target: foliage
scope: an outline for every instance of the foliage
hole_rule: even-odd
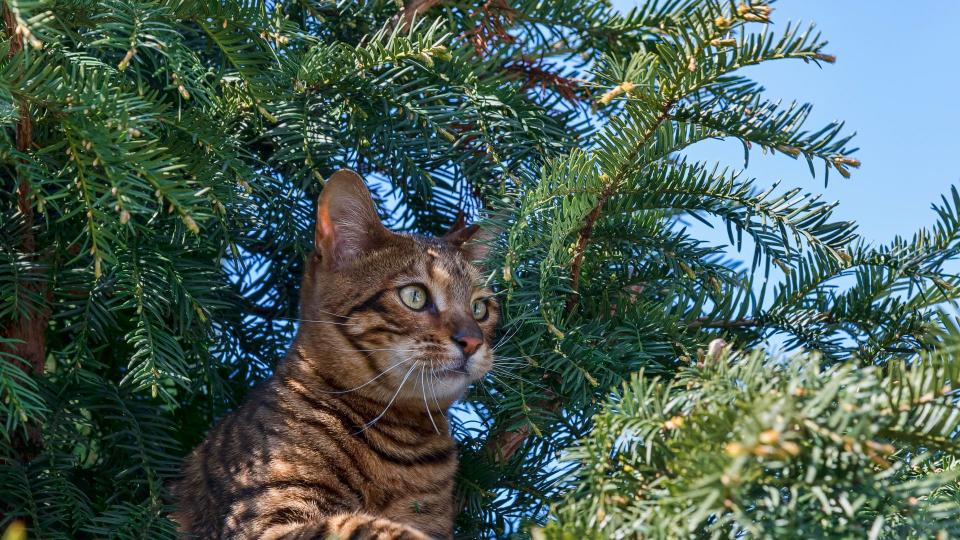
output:
[[[504,313],[496,368],[452,416],[461,451],[459,537],[543,534],[556,537],[708,534],[782,536],[786,533],[897,536],[914,527],[956,530],[955,330],[942,309],[956,299],[957,279],[950,269],[960,247],[960,193],[944,198],[936,227],[879,247],[866,245],[819,195],[750,179],[746,173],[688,157],[688,146],[717,137],[808,162],[811,173],[847,177],[858,164],[843,125],[809,126],[810,105],[772,101],[740,69],[769,61],[833,62],[814,27],[768,24],[768,4],[710,0],[652,0],[621,14],[604,1],[317,1],[4,0],[5,37],[0,46],[0,412],[0,527],[19,517],[37,538],[172,537],[166,487],[183,455],[278,362],[296,327],[297,284],[312,238],[314,201],[325,177],[342,166],[364,172],[391,227],[408,231],[442,233],[462,210],[494,230],[489,279],[500,292]],[[759,352],[706,357],[701,349],[720,335],[738,350],[757,349],[772,341],[799,352],[788,361]],[[730,246],[710,245],[693,222],[726,227]],[[746,267],[730,260],[725,249],[754,250]]]
[[[954,448],[960,420],[955,386],[959,369],[955,340],[947,349],[910,363],[891,361],[886,368],[845,363],[821,370],[821,357],[806,355],[770,361],[762,352],[730,359],[724,354],[711,355],[685,368],[670,382],[635,374],[609,402],[588,439],[567,456],[580,464],[576,489],[545,536],[559,538],[668,538],[685,534],[709,537],[926,538],[957,533],[957,460],[943,452]]]

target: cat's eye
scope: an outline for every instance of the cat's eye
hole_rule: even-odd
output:
[[[485,300],[481,299],[473,300],[472,309],[473,315],[476,320],[480,321],[484,320],[487,316],[488,312],[487,304]]]
[[[423,309],[427,302],[427,292],[425,288],[419,285],[408,285],[403,287],[399,291],[399,295],[403,303],[408,307],[415,310]]]

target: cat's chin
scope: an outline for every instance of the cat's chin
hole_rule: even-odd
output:
[[[448,382],[446,384],[459,384],[463,386],[468,386],[472,379],[472,374],[464,367],[460,366],[458,367],[454,367],[438,369],[434,370],[435,379]]]
[[[425,379],[426,389],[426,394],[431,400],[435,395],[437,400],[448,405],[462,397],[471,383],[473,379],[470,373],[462,369],[454,369],[437,369],[433,370],[432,374]]]
[[[424,400],[445,407],[462,398],[471,384],[485,375],[492,361],[487,351],[482,351],[470,358],[463,358],[459,351],[444,351],[444,355],[425,355],[419,358],[409,378],[400,394],[403,399]],[[390,360],[394,363],[402,360]]]

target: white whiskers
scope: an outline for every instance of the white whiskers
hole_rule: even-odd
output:
[[[398,396],[410,375],[416,366],[414,363],[408,370],[394,394],[382,412],[373,419],[365,424],[355,435],[361,433],[381,419],[387,412]]]
[[[446,420],[446,416],[443,412],[443,408],[440,405],[436,393],[436,385],[431,382],[431,390],[433,397],[433,399],[442,417]],[[430,374],[431,378],[431,381],[435,381],[439,379],[435,372],[431,370]]]
[[[344,348],[332,347],[330,348],[339,352],[354,352],[352,351],[361,352],[408,352],[417,351],[417,348],[372,348],[368,349],[350,348]]]
[[[440,434],[440,430],[434,420],[427,401],[426,394],[426,387],[425,374],[426,366],[421,364],[421,392],[423,397],[423,401],[427,412],[431,422],[437,434]]]
[[[497,341],[497,343],[491,346],[491,350],[495,351],[495,350],[501,346],[518,333],[520,329],[520,326],[517,326],[512,332],[504,335]]]
[[[414,359],[410,357],[394,364],[366,382],[354,388],[337,391],[322,391],[320,392],[331,394],[344,394],[358,390],[372,383],[398,366],[399,366]]]

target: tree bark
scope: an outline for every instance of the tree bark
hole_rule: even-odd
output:
[[[18,341],[7,347],[8,351],[22,360],[24,369],[38,375],[43,373],[46,354],[45,347],[45,332],[49,317],[49,311],[43,306],[33,312],[19,316],[4,328],[2,334],[7,338]],[[38,257],[34,227],[35,216],[31,196],[31,188],[27,179],[21,179],[17,186],[17,207],[24,224],[23,234],[20,240],[20,248],[30,261],[36,261]],[[19,110],[19,117],[16,127],[15,145],[18,151],[25,152],[32,146],[33,126],[28,105],[22,100],[18,102]],[[23,49],[23,37],[13,13],[5,3],[3,9],[3,17],[7,33],[11,41],[8,57],[12,57]],[[42,281],[31,281],[25,286],[38,294],[41,299],[47,296],[46,284]]]

